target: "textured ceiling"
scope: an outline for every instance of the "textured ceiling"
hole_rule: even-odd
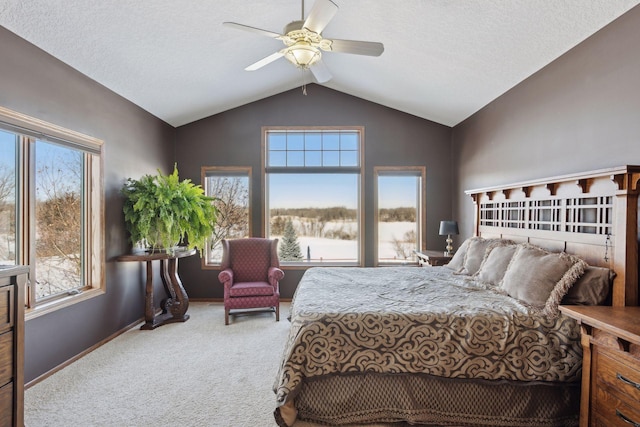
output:
[[[282,48],[278,40],[222,26],[223,21],[233,21],[279,33],[289,21],[301,19],[301,3],[297,0],[243,1],[215,0],[0,0],[0,24],[76,69],[170,124],[177,126],[291,89],[313,81],[309,72],[303,73],[282,58],[256,71],[243,71],[246,66]],[[333,0],[340,8],[323,33],[323,37],[383,42],[386,51],[379,58],[331,52],[323,53],[323,60],[333,75],[327,87],[449,126],[457,124],[639,3],[635,0]],[[305,9],[311,9],[314,0],[306,0]]]

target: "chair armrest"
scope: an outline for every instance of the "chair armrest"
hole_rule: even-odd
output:
[[[225,287],[230,286],[233,284],[234,277],[233,272],[230,268],[228,268],[221,271],[218,276],[218,279],[223,285],[224,283]]]
[[[268,279],[270,284],[275,287],[278,283],[284,276],[284,271],[279,268],[275,267],[270,267],[268,271]]]

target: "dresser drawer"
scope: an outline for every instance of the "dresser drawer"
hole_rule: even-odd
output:
[[[13,313],[13,296],[14,286],[12,285],[0,287],[0,333],[13,327],[14,318]]]
[[[638,370],[640,361],[634,362],[626,362],[626,359],[631,359],[631,357],[627,357],[623,360],[610,356],[608,352],[598,351],[597,355],[596,370],[596,389],[607,388],[610,392],[616,394],[622,401],[628,401],[631,405],[636,407],[640,406],[640,370]]]
[[[596,426],[611,427],[627,427],[640,425],[640,409],[637,401],[629,403],[628,399],[622,400],[620,394],[614,392],[610,389],[602,387],[595,390],[596,395],[595,397],[596,403],[594,408],[595,414]]]
[[[0,388],[0,427],[6,427],[13,426],[13,391],[13,383],[9,383]]]
[[[13,357],[14,347],[13,340],[14,342],[13,330],[0,335],[0,387],[13,380],[13,370],[14,364]]]

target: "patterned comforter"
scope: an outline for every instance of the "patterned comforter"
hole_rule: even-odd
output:
[[[415,268],[405,267],[357,268],[329,267],[308,269],[298,287],[291,306],[291,328],[274,388],[279,407],[294,398],[304,381],[321,376],[369,372],[386,374],[405,373],[420,373],[452,378],[525,381],[530,382],[576,382],[580,379],[582,353],[577,323],[566,317],[548,318],[537,314],[517,301],[467,276],[457,275],[445,267]]]

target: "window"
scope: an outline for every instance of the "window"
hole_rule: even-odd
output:
[[[16,147],[16,135],[0,130],[0,265],[16,265],[17,244],[16,211],[17,202]]]
[[[337,264],[358,265],[362,263],[361,208],[362,140],[363,130],[359,128],[323,128],[314,129],[298,128],[263,128],[263,142],[265,198],[265,235],[270,238],[278,238],[280,262],[284,264]]]
[[[377,264],[396,264],[417,263],[415,251],[423,249],[423,232],[426,221],[425,214],[425,167],[375,167],[374,171],[376,187],[376,206],[375,211]]]
[[[35,248],[34,270],[36,279],[35,284],[36,301],[83,289],[83,264],[87,260],[82,256],[83,212],[82,208],[83,196],[83,153],[79,150],[36,140],[27,144],[29,149],[34,150],[35,166],[32,178],[35,185],[35,232],[31,240]]]
[[[101,169],[102,141],[40,121],[0,107],[0,230],[0,263],[30,265],[30,271],[26,305],[30,308],[48,307],[52,309],[95,295],[92,290],[103,291],[103,205]]]
[[[202,167],[202,179],[206,195],[215,198],[214,204],[218,210],[215,230],[210,242],[207,246],[204,261],[204,267],[220,265],[222,258],[222,251],[221,240],[229,238],[238,238],[249,237],[251,233],[250,220],[251,216],[250,205],[250,197],[251,167]]]

